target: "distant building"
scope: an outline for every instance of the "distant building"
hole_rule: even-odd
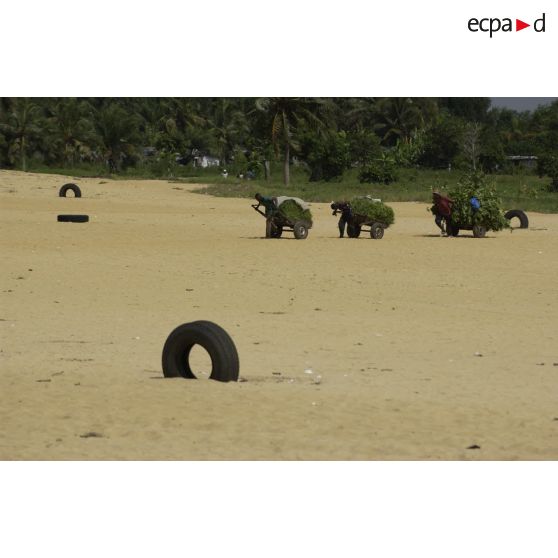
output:
[[[535,167],[538,159],[536,156],[513,155],[515,156],[507,156],[506,159],[512,163],[514,167],[523,167],[531,169]]]
[[[142,154],[143,152],[143,157],[147,158],[150,157],[157,155],[157,150],[155,147],[151,146],[145,146],[147,147],[143,147]]]
[[[218,167],[220,164],[220,159],[211,156],[205,155],[197,154],[192,157],[194,167],[208,168],[209,167]]]

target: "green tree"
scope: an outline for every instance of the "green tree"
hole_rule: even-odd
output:
[[[475,122],[471,122],[466,124],[463,135],[462,146],[462,154],[468,166],[472,171],[476,171],[480,155],[481,147],[480,139],[481,135],[481,125]]]
[[[295,98],[261,98],[256,101],[257,109],[267,114],[270,120],[271,128],[271,140],[278,157],[281,148],[283,152],[283,176],[284,184],[288,186],[290,178],[290,162],[291,148],[298,148],[295,138],[297,127],[304,123],[316,130],[323,130],[325,126],[324,115],[326,111],[326,102],[321,99]]]
[[[69,165],[74,166],[76,158],[88,151],[95,143],[95,132],[92,121],[90,120],[92,110],[89,104],[85,101],[73,98],[53,99],[47,108],[48,118],[47,122],[50,126],[52,143],[57,156],[64,166]]]
[[[414,98],[382,98],[377,100],[375,107],[376,117],[376,123],[374,127],[379,134],[384,144],[394,146],[398,140],[408,141],[416,130],[422,128],[425,122],[420,105]]]
[[[334,132],[322,135],[310,130],[300,136],[300,152],[304,160],[308,165],[310,169],[310,181],[318,181],[322,180],[329,181],[336,179],[342,176],[345,170],[349,168],[351,163],[350,144],[345,131]]]
[[[418,160],[421,165],[434,168],[445,168],[454,163],[460,151],[461,147],[464,129],[464,125],[462,120],[452,116],[447,112],[442,112],[438,118],[437,122],[429,128],[426,132],[424,140],[424,148],[422,153]]]
[[[381,157],[382,150],[378,136],[372,131],[365,129],[358,129],[347,134],[350,147],[351,162],[355,162],[360,166],[364,166]]]
[[[9,106],[5,107],[4,121],[0,126],[0,131],[5,137],[9,145],[8,154],[9,159],[18,159],[22,170],[27,171],[27,154],[31,142],[40,136],[42,115],[40,106],[30,99],[26,98],[16,98],[11,100]]]
[[[484,97],[467,97],[463,98],[459,97],[450,97],[448,98],[441,98],[439,101],[440,108],[446,108],[451,115],[469,122],[485,122],[490,108],[491,102],[490,98]]]
[[[97,132],[104,150],[104,156],[109,165],[110,171],[118,171],[123,160],[132,159],[135,153],[139,137],[137,116],[129,113],[116,103],[111,103],[98,110],[95,116],[95,124]]]
[[[235,148],[249,132],[248,125],[245,114],[232,99],[221,98],[216,100],[212,107],[208,122],[210,131],[216,142],[219,155],[222,164],[225,165],[229,162],[232,154]]]

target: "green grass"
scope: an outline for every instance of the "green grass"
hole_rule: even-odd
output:
[[[438,190],[444,192],[454,189],[462,174],[458,171],[412,170],[404,169],[400,171],[398,180],[390,185],[358,183],[356,168],[346,173],[341,182],[308,182],[306,174],[294,172],[289,187],[284,186],[278,172],[268,183],[264,180],[242,181],[230,176],[227,180],[215,175],[202,178],[185,179],[186,182],[203,182],[209,185],[195,191],[221,197],[252,197],[257,192],[266,195],[281,195],[296,196],[310,202],[327,202],[350,199],[356,196],[369,195],[385,202],[414,201],[430,203],[432,199],[432,190]],[[493,175],[488,178],[494,182],[498,196],[502,201],[502,209],[506,210],[514,208],[549,213],[558,213],[558,194],[548,191],[549,178],[541,179],[533,175]]]
[[[257,192],[267,195],[283,195],[299,197],[310,202],[328,202],[370,194],[375,198],[381,198],[384,202],[411,201],[430,203],[432,190],[448,191],[454,189],[461,175],[460,171],[402,169],[398,171],[398,180],[390,185],[376,184],[361,184],[358,180],[358,169],[350,169],[339,182],[309,182],[307,174],[302,167],[291,166],[291,183],[288,188],[283,186],[280,165],[272,165],[272,176],[270,180],[258,179],[250,181],[237,179],[234,165],[228,166],[229,177],[224,179],[217,168],[200,169],[187,166],[175,166],[170,175],[154,164],[139,165],[116,174],[109,174],[105,165],[91,165],[73,168],[51,168],[44,166],[33,166],[29,171],[80,177],[97,177],[115,179],[158,179],[190,183],[201,183],[207,185],[195,191],[200,193],[223,197],[250,198]],[[492,175],[488,177],[494,183],[504,210],[515,208],[548,213],[558,213],[558,194],[547,190],[551,179],[528,174],[511,175]]]
[[[195,177],[197,181],[205,181],[204,177],[214,176],[217,172],[215,168],[211,169],[198,169],[188,166],[182,166],[176,165],[170,174],[158,166],[146,164],[139,164],[135,167],[130,167],[117,173],[110,173],[106,165],[98,164],[85,164],[78,167],[51,167],[34,164],[28,170],[29,172],[49,174],[58,174],[68,176],[73,176],[79,178],[106,178],[114,180],[140,180],[145,179],[180,180]]]

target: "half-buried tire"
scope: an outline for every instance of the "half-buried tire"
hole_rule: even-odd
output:
[[[163,349],[162,358],[163,373],[165,377],[171,377],[196,378],[190,366],[189,359],[191,350],[195,345],[199,345],[205,349],[210,356],[212,365],[210,379],[226,382],[238,380],[239,372],[239,357],[233,341],[226,331],[216,324],[208,321],[197,321],[180,325],[171,332],[166,341]]]
[[[504,216],[506,219],[511,221],[514,218],[518,218],[520,223],[520,227],[519,228],[523,229],[527,229],[529,225],[529,221],[527,216],[524,211],[517,209],[507,211]]]
[[[88,215],[78,214],[62,214],[57,216],[57,221],[60,222],[65,222],[84,223],[89,221],[89,217]]]
[[[71,183],[69,183],[62,186],[59,192],[59,197],[67,197],[67,192],[71,190],[74,194],[74,198],[75,196],[76,198],[81,197],[81,191],[79,187],[75,184]]]

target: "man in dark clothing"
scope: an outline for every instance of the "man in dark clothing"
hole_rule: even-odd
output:
[[[341,201],[330,204],[333,211],[332,215],[336,216],[339,211],[341,214],[341,216],[338,223],[340,238],[343,238],[345,230],[346,225],[350,220],[352,216],[352,211],[350,206],[348,202]]]
[[[433,192],[433,207],[430,209],[435,216],[435,223],[440,229],[442,233],[447,233],[447,231],[444,227],[444,220],[447,224],[451,216],[451,211],[453,202],[450,198],[443,196],[437,192]]]
[[[258,202],[259,205],[263,205],[265,209],[265,213],[267,217],[271,216],[277,208],[276,203],[276,199],[274,198],[262,196],[260,193],[255,194],[255,198]]]

